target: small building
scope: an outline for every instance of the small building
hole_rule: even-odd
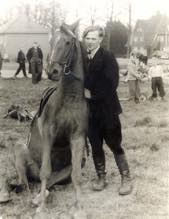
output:
[[[26,54],[29,48],[32,47],[33,42],[37,42],[41,48],[43,52],[44,56],[45,59],[49,50],[49,39],[48,41],[49,35],[49,30],[43,27],[39,24],[35,22],[32,18],[24,13],[20,13],[19,16],[5,26],[0,29],[0,45],[3,55],[4,53],[5,58],[7,58],[10,60],[15,60],[17,56],[17,52],[21,47],[25,53]]]
[[[169,20],[166,16],[158,14],[147,20],[138,20],[136,23],[131,39],[131,49],[137,52],[141,52],[142,53],[149,56],[156,50],[165,51],[169,51],[169,28],[168,30],[169,24]]]

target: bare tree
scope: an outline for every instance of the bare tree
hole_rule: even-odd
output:
[[[54,38],[54,37],[56,30],[65,19],[65,11],[63,7],[59,1],[55,0],[50,0],[52,1],[48,1],[45,3],[39,2],[33,7],[32,8],[27,5],[25,7],[29,8],[29,13],[33,18],[36,22],[49,29],[49,33],[50,37],[49,38],[50,48],[53,48]]]
[[[96,6],[90,6],[89,10],[90,12],[90,21],[92,26],[96,25],[95,24],[96,14]]]

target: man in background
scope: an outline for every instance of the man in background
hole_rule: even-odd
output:
[[[33,47],[29,49],[26,56],[27,56],[27,59],[30,64],[30,69],[32,76],[32,82],[33,84],[37,84],[41,79],[42,75],[43,63],[43,54],[41,49],[38,45],[37,42],[34,42],[33,45]]]
[[[28,78],[26,72],[25,60],[26,61],[25,55],[22,48],[21,48],[18,53],[17,60],[17,61],[19,64],[19,66],[14,76],[16,79],[16,77],[19,73],[22,69],[23,74],[25,78]]]

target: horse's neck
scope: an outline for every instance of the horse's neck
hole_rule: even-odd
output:
[[[76,63],[74,63],[74,64],[71,75],[67,76],[64,76],[62,83],[62,92],[64,101],[66,101],[70,102],[70,100],[76,102],[77,102],[83,98],[84,89],[83,88],[83,68],[82,64],[81,53],[78,53],[78,55],[76,58]],[[67,78],[65,77],[69,77],[69,79]]]
[[[63,73],[62,78],[58,85],[59,93],[59,94],[61,101],[66,102],[66,101],[70,102],[70,100],[78,101],[78,100],[82,99],[83,95],[83,66],[81,50],[80,43],[78,42],[77,41],[76,46],[77,50],[75,62],[73,63],[72,70],[72,80],[67,81],[66,77]]]

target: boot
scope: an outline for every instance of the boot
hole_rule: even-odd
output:
[[[98,176],[98,180],[97,178],[92,184],[92,189],[95,191],[102,191],[106,186],[107,185],[106,180],[105,162],[105,157],[101,158],[93,158],[95,166],[96,171]]]
[[[92,190],[95,191],[102,191],[106,186],[107,185],[106,180],[106,175],[101,175],[97,177],[99,178],[95,180],[92,184]]]
[[[7,180],[5,179],[3,179],[1,183],[3,184],[0,186],[1,187],[0,190],[0,203],[3,203],[7,202],[11,200],[10,197],[8,189]]]
[[[131,193],[132,191],[132,187],[130,174],[128,164],[126,159],[125,154],[121,154],[123,155],[115,155],[115,160],[118,167],[119,171],[121,175],[121,185],[119,189],[119,195],[127,195]]]

